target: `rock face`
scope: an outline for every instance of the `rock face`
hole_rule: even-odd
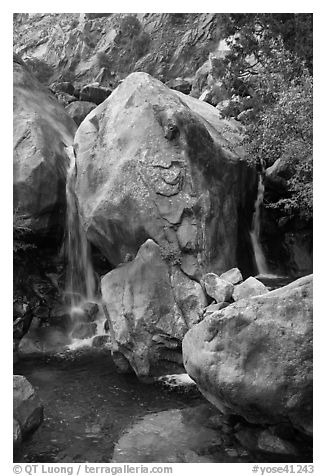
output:
[[[224,412],[239,414],[252,423],[289,423],[309,436],[312,431],[312,276],[307,276],[281,288],[263,295],[241,300],[216,313],[211,314],[187,333],[183,341],[184,365],[191,378],[195,380],[203,395]]]
[[[20,432],[14,424],[14,438],[18,443],[20,438],[19,435],[21,431],[23,437],[32,431],[36,430],[43,420],[43,408],[34,389],[27,379],[20,375],[13,375],[13,408],[14,418],[17,422],[20,429]]]
[[[35,69],[44,81],[72,81],[81,85],[100,80],[103,86],[116,86],[118,82],[133,71],[144,71],[166,81],[170,79],[191,77],[206,59],[209,51],[215,49],[221,35],[219,24],[221,20],[219,14],[205,13],[164,14],[152,13],[125,14],[121,13],[99,14],[96,17],[86,13],[32,14],[17,13],[14,17],[14,50],[31,64],[35,63]]]
[[[53,94],[40,84],[28,70],[19,58],[14,57],[14,207],[23,218],[25,225],[35,232],[50,234],[53,229],[63,222],[65,206],[65,181],[68,158],[65,151],[66,146],[72,145],[76,126],[72,119],[68,116]]]
[[[165,259],[171,263],[179,263],[198,279],[206,271],[223,272],[235,265],[239,235],[246,239],[246,226],[239,227],[238,212],[252,180],[252,172],[244,165],[239,162],[239,154],[230,151],[230,143],[224,134],[227,124],[212,107],[206,104],[194,112],[193,105],[200,101],[170,90],[161,83],[145,73],[133,73],[117,88],[107,100],[92,111],[79,127],[75,139],[77,170],[76,192],[79,202],[82,219],[88,238],[114,266],[135,256],[140,246],[150,237],[161,247]],[[233,130],[233,140],[237,133]]]
[[[171,277],[168,265],[162,258],[159,246],[151,240],[147,240],[141,247],[135,259],[131,262],[126,263],[110,272],[101,279],[102,297],[109,315],[110,330],[113,342],[113,351],[121,353],[129,362],[131,366],[139,377],[146,377],[155,373],[155,369],[158,363],[167,362],[174,362],[182,365],[181,348],[181,340],[188,329],[202,318],[203,310],[206,305],[206,300],[200,285],[190,279],[177,269],[173,270]]]

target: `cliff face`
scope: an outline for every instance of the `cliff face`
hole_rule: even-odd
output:
[[[30,14],[20,13],[14,15],[14,49],[37,73],[40,80],[47,84],[59,80],[73,81],[77,85],[83,85],[90,82],[98,81],[101,85],[114,87],[131,72],[138,71],[146,72],[164,82],[179,77],[194,77],[196,71],[208,58],[210,52],[217,50],[221,39],[220,26],[223,21],[223,15],[207,13],[162,14],[156,13],[134,14],[122,14],[118,13],[108,14]]]

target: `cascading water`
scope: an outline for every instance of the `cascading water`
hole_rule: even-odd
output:
[[[256,263],[259,275],[265,275],[269,274],[269,270],[260,240],[261,209],[264,197],[264,192],[265,188],[262,174],[260,174],[258,184],[257,198],[255,204],[255,209],[253,219],[253,226],[250,234]]]
[[[72,342],[69,348],[73,349],[80,346],[91,345],[94,335],[103,335],[105,317],[101,310],[100,305],[96,320],[96,329],[95,334],[79,337],[74,336],[75,330],[81,325],[85,325],[85,311],[83,307],[85,303],[90,302],[100,304],[95,292],[95,276],[91,259],[90,246],[80,220],[78,201],[75,193],[76,177],[76,162],[73,147],[67,147],[67,152],[70,162],[67,175],[66,190],[67,211],[66,222],[66,254],[67,260],[65,293],[66,300],[73,323],[73,328],[70,335]],[[86,324],[91,325],[86,318]]]
[[[94,300],[95,292],[95,285],[94,274],[90,254],[89,244],[87,240],[86,235],[82,227],[79,215],[78,204],[75,193],[76,173],[76,165],[73,147],[68,147],[67,152],[70,159],[70,163],[67,175],[66,189],[67,209],[67,234],[66,243],[67,265],[66,292],[68,302],[72,309],[78,307],[84,300]]]

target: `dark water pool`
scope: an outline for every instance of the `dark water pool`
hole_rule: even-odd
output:
[[[181,389],[171,389],[157,382],[150,384],[141,383],[134,375],[122,375],[117,373],[108,351],[87,349],[51,356],[42,355],[25,357],[14,365],[14,373],[24,375],[36,389],[44,406],[44,422],[23,444],[21,452],[14,457],[15,462],[61,463],[88,462],[92,463],[125,462],[189,463],[204,462],[269,462],[294,461],[287,456],[283,456],[249,453],[234,436],[236,425],[232,424],[201,396],[194,386],[191,390]],[[310,452],[305,450],[294,458],[298,461],[311,461]]]
[[[158,383],[150,384],[143,384],[133,375],[124,375],[118,374],[110,357],[106,352],[90,352],[77,356],[73,354],[64,357],[30,357],[19,361],[14,367],[14,373],[24,375],[37,390],[44,406],[44,421],[37,431],[24,442],[21,454],[15,457],[17,462],[111,462],[114,446],[123,432],[135,422],[149,414],[174,409],[184,409],[205,402],[199,393],[192,391],[191,393],[172,391]]]

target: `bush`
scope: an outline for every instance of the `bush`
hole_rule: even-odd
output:
[[[128,16],[123,17],[120,23],[120,32],[122,36],[127,36],[131,38],[139,34],[141,30],[141,25],[139,21],[136,17],[132,15],[128,15]]]

